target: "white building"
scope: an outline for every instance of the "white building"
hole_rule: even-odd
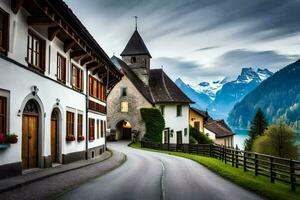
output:
[[[122,78],[109,93],[108,98],[108,128],[110,128],[112,132],[116,132],[116,139],[130,139],[132,132],[139,132],[139,139],[141,139],[145,133],[145,125],[141,118],[140,109],[146,107],[156,107],[160,109],[165,120],[165,129],[163,133],[162,143],[184,144],[189,143],[189,104],[193,102],[187,97],[165,73],[162,69],[150,69],[150,64],[151,56],[139,33],[136,29],[121,55],[122,56],[122,60],[114,56],[112,60],[116,66],[120,69],[124,76]]]
[[[77,18],[62,0],[40,1],[1,0],[0,5],[0,132],[7,136],[14,133],[18,136],[18,142],[14,144],[0,144],[0,178],[21,174],[24,169],[50,167],[54,163],[67,163],[82,159],[86,159],[101,154],[105,149],[106,111],[106,91],[120,78],[120,74],[109,58]]]

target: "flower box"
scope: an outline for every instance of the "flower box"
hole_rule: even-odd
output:
[[[5,139],[5,143],[12,144],[16,144],[18,141],[18,135],[17,135],[13,133],[13,134],[6,135]]]
[[[75,141],[75,136],[73,135],[70,135],[66,136],[66,141],[71,142],[71,141]]]
[[[77,140],[80,141],[84,141],[85,137],[84,139],[84,136],[78,136]]]

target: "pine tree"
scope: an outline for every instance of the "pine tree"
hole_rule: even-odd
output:
[[[250,125],[249,136],[249,138],[245,140],[244,144],[245,148],[246,151],[250,151],[252,149],[253,141],[259,136],[263,135],[264,131],[267,129],[268,125],[268,123],[264,114],[260,108],[259,107]]]

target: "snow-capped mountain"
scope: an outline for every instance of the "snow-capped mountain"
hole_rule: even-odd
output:
[[[196,105],[191,105],[202,109],[208,108],[211,115],[216,118],[221,118],[226,119],[229,113],[236,103],[242,100],[246,95],[257,87],[263,81],[274,74],[267,69],[261,69],[259,68],[256,70],[252,68],[243,68],[240,75],[233,81],[229,81],[225,78],[216,81],[206,82],[202,82],[195,86],[191,86],[185,83],[181,79],[177,79],[175,83],[190,99],[196,102]]]
[[[193,87],[196,91],[203,93],[207,95],[213,100],[215,99],[216,95],[216,94],[222,87],[227,81],[227,79],[228,78],[224,77],[223,78],[219,80],[206,82],[202,82],[197,85]]]
[[[200,92],[198,92],[191,87],[190,85],[186,84],[179,78],[175,81],[175,83],[190,99],[196,103],[192,105],[195,107],[201,109],[206,109],[208,105],[212,103],[212,101],[208,95],[204,93]]]

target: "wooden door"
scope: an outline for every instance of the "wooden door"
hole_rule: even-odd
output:
[[[58,124],[57,123],[57,119],[56,115],[51,118],[51,158],[52,162],[58,161],[57,160],[57,128]]]
[[[23,169],[34,168],[38,166],[38,133],[38,116],[24,115],[23,114],[22,123],[22,161]]]
[[[169,128],[167,129],[165,129],[164,132],[164,144],[169,144]]]
[[[177,144],[182,144],[182,131],[177,131]]]

